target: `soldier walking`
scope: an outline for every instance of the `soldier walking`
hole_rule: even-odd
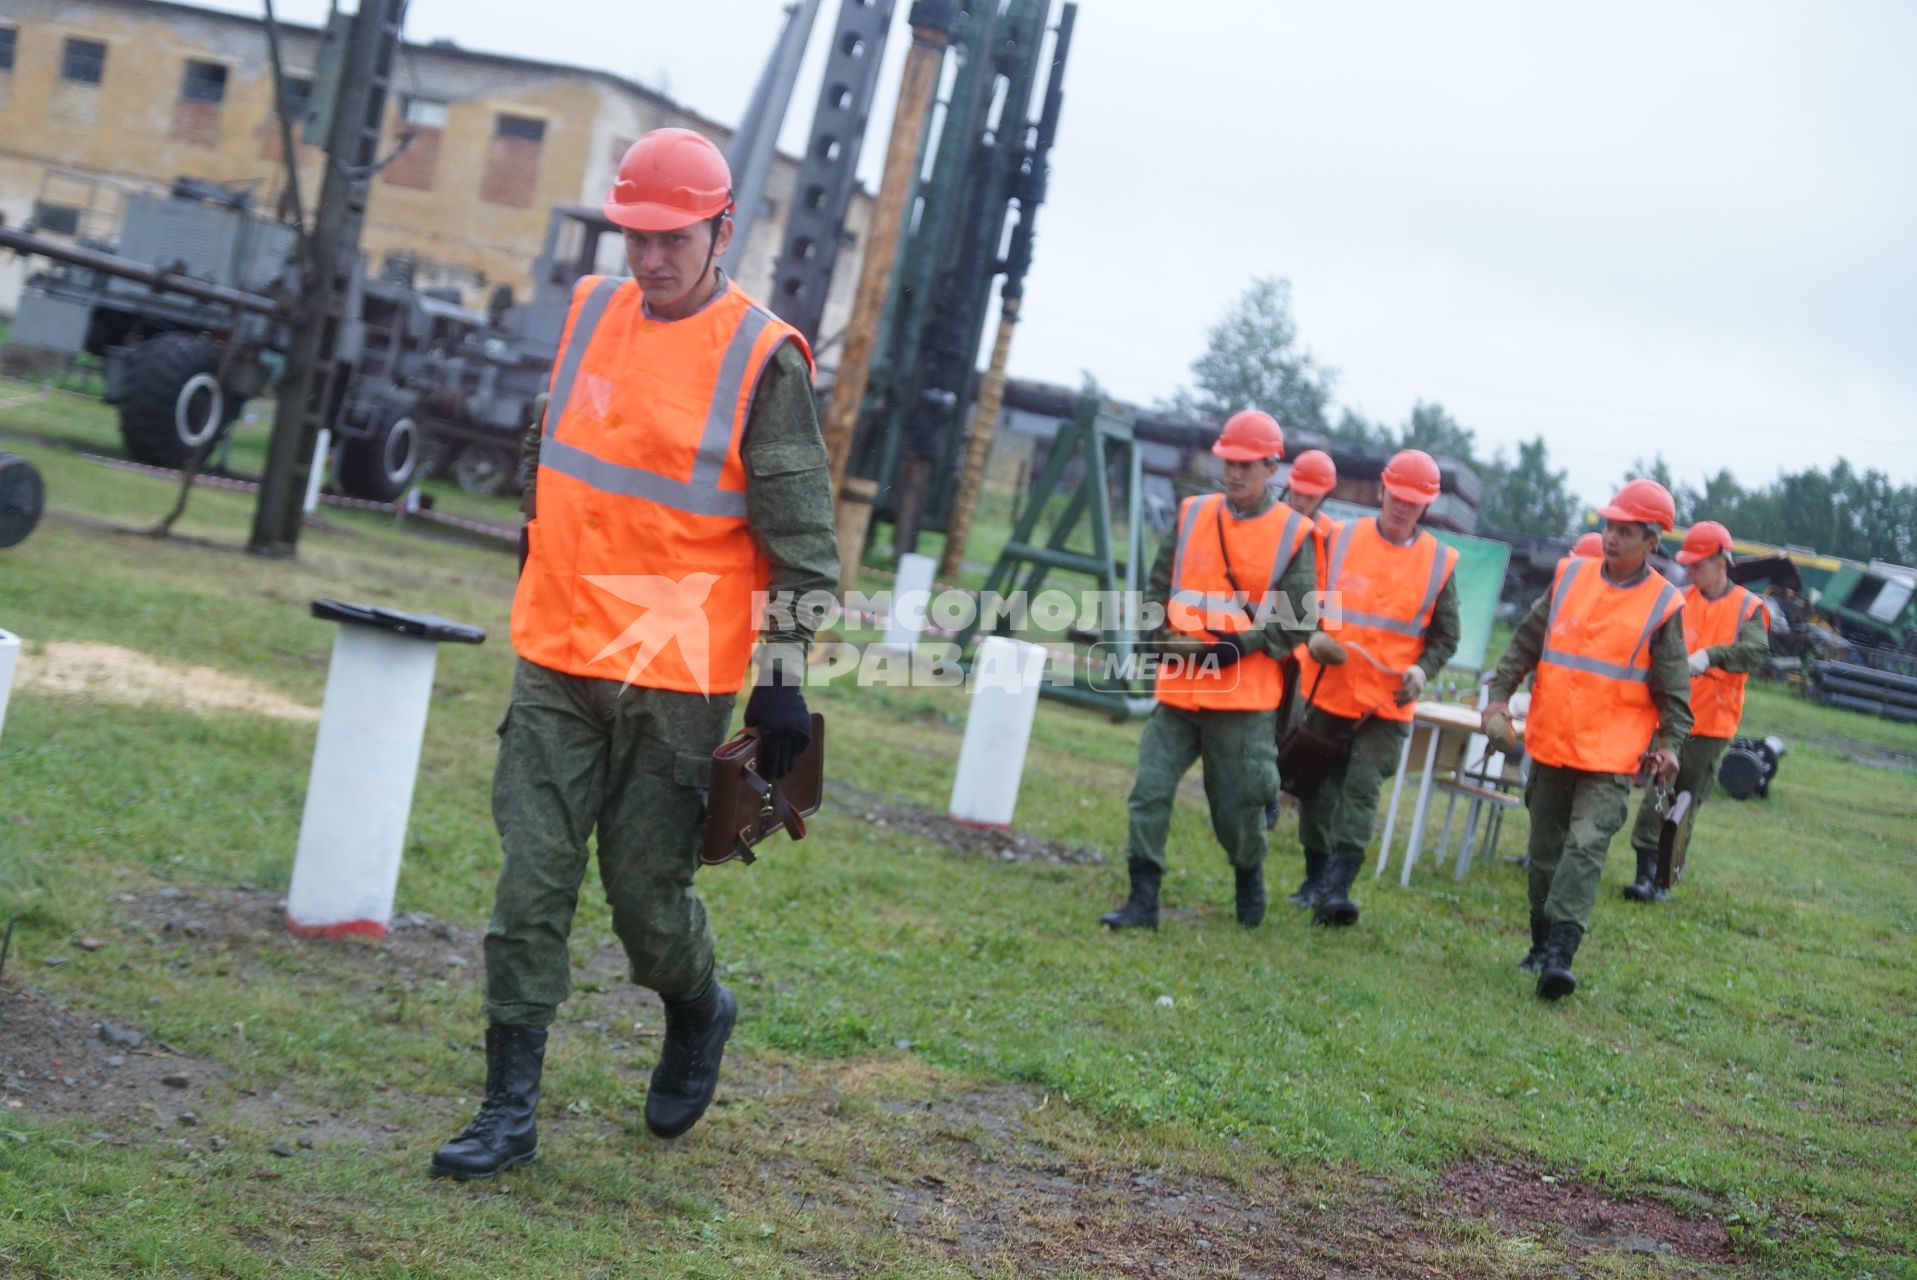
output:
[[[667,1030],[645,1103],[646,1125],[661,1138],[685,1133],[710,1104],[738,1005],[716,976],[707,910],[692,887],[712,751],[722,740],[759,638],[761,678],[747,701],[745,723],[761,730],[761,767],[773,779],[787,773],[811,736],[800,686],[810,631],[796,608],[756,617],[755,592],[788,599],[835,586],[837,559],[827,458],[813,407],[810,354],[801,335],[744,294],[715,264],[732,237],[730,173],[718,148],[691,130],[651,131],[626,151],[604,211],[624,232],[631,279],[586,276],[576,287],[554,370],[539,452],[534,515],[510,623],[517,664],[501,734],[492,805],[504,855],[485,943],[487,1028],[485,1096],[471,1125],[433,1155],[431,1172],[462,1179],[489,1176],[537,1156],[535,1113],[549,1025],[570,989],[568,937],[595,833],[600,875],[634,982],[662,996]]]
[[[1308,596],[1317,586],[1308,520],[1272,495],[1269,487],[1283,453],[1282,430],[1270,415],[1246,409],[1230,417],[1212,451],[1224,461],[1224,492],[1188,498],[1181,504],[1174,537],[1164,542],[1148,581],[1146,608],[1165,608],[1165,634],[1176,661],[1159,669],[1155,687],[1156,705],[1143,730],[1136,781],[1129,797],[1128,899],[1100,919],[1112,929],[1157,928],[1167,838],[1177,785],[1194,761],[1201,759],[1213,829],[1235,871],[1235,918],[1249,928],[1261,923],[1267,906],[1262,871],[1267,841],[1262,809],[1277,786],[1274,723],[1281,692],[1279,659],[1307,637]]]
[[[1730,580],[1732,538],[1724,524],[1705,520],[1690,527],[1676,558],[1690,576],[1683,598],[1683,637],[1688,654],[1694,722],[1681,750],[1673,791],[1691,794],[1691,804],[1678,825],[1672,857],[1682,863],[1697,811],[1712,787],[1717,763],[1739,727],[1749,673],[1761,669],[1769,654],[1768,614],[1762,598]],[[1648,792],[1641,802],[1631,836],[1637,862],[1635,880],[1623,890],[1625,898],[1644,903],[1662,901],[1667,895],[1655,882],[1662,817]]]
[[[1673,778],[1692,719],[1681,592],[1646,563],[1661,530],[1673,528],[1674,504],[1669,492],[1652,480],[1629,481],[1603,509],[1602,560],[1572,556],[1559,563],[1552,588],[1523,617],[1491,681],[1483,719],[1494,736],[1509,719],[1509,699],[1528,675],[1536,674],[1525,735],[1532,768],[1524,799],[1530,816],[1529,879],[1531,946],[1519,968],[1538,973],[1537,995],[1555,1001],[1577,988],[1571,965],[1591,918],[1610,841],[1625,820],[1633,777],[1644,760],[1659,779]]]
[[[1299,830],[1308,876],[1294,900],[1312,907],[1314,923],[1340,927],[1356,924],[1360,910],[1348,895],[1370,839],[1383,782],[1395,773],[1419,694],[1456,651],[1460,636],[1459,606],[1454,574],[1459,554],[1417,525],[1441,489],[1436,460],[1419,450],[1400,450],[1382,472],[1383,502],[1380,514],[1335,525],[1324,574],[1325,612],[1322,630],[1311,638],[1298,676],[1309,703],[1304,726],[1327,741],[1349,745],[1321,783],[1302,802]]]

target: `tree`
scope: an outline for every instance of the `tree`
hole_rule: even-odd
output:
[[[1501,450],[1487,467],[1481,467],[1485,484],[1484,497],[1479,509],[1480,524],[1491,528],[1546,537],[1560,536],[1568,531],[1580,504],[1569,488],[1567,472],[1550,468],[1547,446],[1541,434],[1529,442],[1520,443],[1516,463],[1507,463]]]
[[[1192,365],[1197,392],[1180,391],[1173,404],[1221,418],[1246,407],[1272,413],[1285,428],[1329,433],[1328,410],[1336,371],[1319,364],[1309,352],[1301,349],[1291,310],[1291,283],[1282,277],[1256,277],[1221,320],[1209,331],[1206,350]]]
[[[1388,445],[1392,442],[1393,434],[1390,428],[1381,423],[1373,422],[1350,408],[1344,408],[1336,425],[1330,428],[1328,434],[1335,439],[1351,441],[1355,443]]]
[[[1450,457],[1475,466],[1475,432],[1462,427],[1439,403],[1418,400],[1403,430],[1399,440],[1400,447],[1418,449],[1438,457]]]

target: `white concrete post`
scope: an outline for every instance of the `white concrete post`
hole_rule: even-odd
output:
[[[951,818],[967,825],[1001,828],[1009,826],[1013,815],[1048,652],[1044,647],[993,635],[981,640],[973,667],[971,701],[949,808]]]
[[[436,663],[437,643],[372,626],[341,623],[333,649],[287,906],[287,927],[306,936],[383,935],[391,917]]]
[[[0,729],[3,729],[10,693],[10,688],[15,672],[20,645],[19,638],[10,632],[0,629]]]
[[[912,552],[901,555],[895,582],[885,637],[882,643],[888,648],[913,649],[925,630],[936,559]]]

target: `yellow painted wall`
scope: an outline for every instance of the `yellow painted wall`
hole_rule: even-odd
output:
[[[75,183],[58,179],[62,192],[48,190],[49,172],[101,179],[100,200],[111,207],[113,186],[167,186],[177,175],[252,182],[269,208],[283,186],[265,32],[255,19],[138,0],[0,0],[0,24],[18,29],[15,68],[0,74],[0,213],[14,226],[26,221],[43,191],[69,204]],[[396,70],[382,149],[385,155],[398,134],[401,95],[413,94],[449,104],[431,188],[417,190],[375,178],[361,245],[376,268],[394,250],[480,277],[466,299],[479,304],[490,286],[504,282],[524,297],[552,206],[600,203],[620,144],[665,123],[701,128],[725,146],[725,132],[653,95],[600,74],[436,46],[407,46]],[[483,200],[480,193],[499,113],[545,121],[531,203],[522,208]],[[760,219],[749,241],[740,282],[763,298],[770,290],[772,265],[799,163],[783,155],[775,164],[766,192],[778,205],[774,218]],[[216,61],[229,68],[210,146],[178,137],[182,86],[188,59]],[[871,205],[862,192],[847,220],[856,245],[839,256],[825,324],[828,334],[844,325]],[[64,81],[59,74],[67,37],[99,40],[108,46],[104,75],[97,86]],[[281,29],[288,73],[311,77],[318,35],[305,28]],[[322,175],[317,148],[301,146],[300,183],[308,209],[316,202]],[[25,272],[18,262],[0,266],[0,311],[11,311]]]

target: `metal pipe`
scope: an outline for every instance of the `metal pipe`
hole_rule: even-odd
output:
[[[888,285],[896,260],[905,204],[912,188],[925,124],[956,15],[954,4],[919,0],[912,10],[913,37],[895,110],[884,168],[872,215],[845,344],[824,425],[834,491],[840,492],[870,377],[872,356]]]
[[[160,291],[176,293],[277,318],[284,317],[285,307],[277,299],[199,280],[184,274],[101,251],[46,238],[0,224],[0,248],[9,248],[26,255],[39,256],[68,263],[108,275],[137,281]]]
[[[994,440],[998,416],[1001,408],[1010,348],[1020,304],[1018,295],[1004,296],[990,364],[981,382],[955,494],[938,575],[945,582],[955,582],[961,570],[976,504]]]

